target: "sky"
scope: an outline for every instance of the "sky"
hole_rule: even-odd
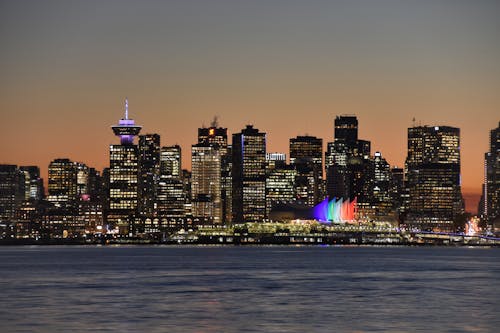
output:
[[[50,160],[66,157],[100,169],[109,165],[109,144],[119,143],[110,127],[123,117],[124,99],[128,96],[130,117],[143,126],[142,133],[160,133],[162,145],[180,144],[183,150],[183,167],[190,168],[190,146],[196,142],[197,127],[209,125],[214,116],[218,116],[220,125],[237,134],[248,123],[267,133],[268,151],[288,152],[289,138],[307,134],[323,138],[324,144],[333,140],[333,122],[336,115],[353,114],[359,118],[359,138],[372,141],[372,152],[379,150],[391,165],[403,166],[407,151],[407,128],[413,124],[454,126],[461,128],[462,189],[470,211],[475,211],[484,176],[483,165],[490,130],[498,126],[500,113],[500,1],[426,0],[372,0],[326,1],[262,0],[136,1],[118,0],[52,1],[0,0],[0,163],[40,166],[44,178]]]

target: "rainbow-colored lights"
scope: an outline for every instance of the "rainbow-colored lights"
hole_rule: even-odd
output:
[[[357,201],[357,198],[351,201],[349,200],[344,201],[342,198],[338,199],[334,198],[334,199],[330,201],[327,198],[313,208],[314,218],[319,221],[326,222],[342,223],[354,221],[355,217]]]

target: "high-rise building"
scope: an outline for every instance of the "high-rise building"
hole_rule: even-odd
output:
[[[463,201],[461,193],[460,174],[460,130],[454,127],[442,126],[431,127],[427,126],[416,126],[408,129],[408,152],[406,163],[407,180],[406,185],[408,189],[409,199],[405,223],[410,227],[425,229],[454,230],[453,224],[457,217],[464,212]]]
[[[18,208],[20,207],[25,197],[25,182],[24,173],[18,169],[16,165],[0,165],[0,222],[4,223],[9,222],[14,222]]]
[[[107,222],[111,228],[118,227],[120,234],[126,234],[133,233],[133,223],[138,212],[138,184],[139,156],[138,147],[134,143],[134,139],[140,132],[141,126],[135,125],[134,119],[129,119],[128,112],[128,102],[126,99],[125,106],[125,117],[120,120],[118,124],[112,127],[114,134],[120,138],[120,145],[110,145],[109,193],[109,206],[107,210]]]
[[[39,201],[44,198],[44,191],[43,180],[40,176],[40,170],[38,166],[20,166],[19,169],[24,173],[25,177],[25,200],[30,200]]]
[[[191,179],[192,179],[192,172],[186,169],[182,169],[182,174],[183,190],[185,197],[185,202],[184,206],[185,210],[185,214],[186,218],[192,218],[192,204],[191,200],[192,194],[191,188],[192,189]]]
[[[295,186],[297,190],[297,199],[301,201],[307,206],[312,207],[324,199],[322,191],[323,175],[323,144],[322,139],[311,136],[298,136],[290,139],[290,164],[295,167],[297,174],[295,182]]]
[[[208,128],[204,127],[198,129],[198,144],[200,145],[211,146],[219,150],[221,161],[221,193],[222,215],[222,223],[226,224],[231,221],[232,209],[232,187],[231,168],[232,164],[231,147],[228,143],[227,134],[227,128],[219,127],[216,116]]]
[[[248,125],[239,133],[233,134],[232,155],[232,166],[233,202],[232,209],[234,222],[246,222],[253,221],[260,222],[266,218],[266,193],[265,189],[266,181],[266,134],[253,127],[252,125]]]
[[[370,187],[372,178],[371,174],[372,170],[372,162],[370,156],[370,141],[358,140],[358,122],[356,116],[336,116],[335,123],[334,141],[327,144],[327,151],[325,155],[326,185],[327,194],[329,198],[342,198],[345,200],[353,200],[357,198],[358,205],[364,202],[368,202],[372,199],[366,196],[371,194]]]
[[[483,186],[482,205],[480,208],[483,218],[490,225],[496,224],[494,225],[500,224],[499,217],[500,219],[500,122],[497,128],[490,130],[490,141],[489,150],[485,155],[485,159],[484,163],[485,167],[485,182]],[[500,228],[497,225],[496,228]]]
[[[89,185],[89,176],[90,168],[86,165],[83,163],[76,162],[75,164],[77,175],[77,199],[83,197],[81,196],[85,195],[89,193],[88,183]]]
[[[138,209],[140,217],[153,217],[155,212],[157,188],[160,176],[160,135],[156,134],[139,135],[139,175],[138,180],[139,202]]]
[[[378,219],[387,220],[387,217],[391,215],[394,209],[394,202],[392,190],[393,190],[393,183],[391,169],[389,164],[385,159],[380,152],[375,152],[373,159],[373,174],[374,174],[372,186],[372,205],[373,211],[371,217],[373,219]]]
[[[184,186],[182,180],[181,148],[178,144],[171,146],[166,146],[161,148],[160,159],[160,178],[157,190],[157,214],[160,219],[167,221],[169,226],[172,225],[178,226],[185,217],[185,197]]]
[[[177,179],[180,179],[182,175],[181,152],[181,147],[178,145],[171,146],[166,146],[161,148],[160,157],[160,174],[165,177]]]
[[[72,215],[76,214],[78,195],[78,172],[79,164],[72,161],[66,158],[62,159],[55,159],[49,164],[48,171],[48,195],[47,200],[53,204],[57,208],[66,212],[66,214]]]
[[[266,182],[266,214],[268,217],[272,210],[279,205],[284,205],[292,203],[296,200],[296,191],[295,184],[297,172],[294,166],[286,164],[286,154],[282,153],[267,153],[266,156],[267,171]]]
[[[217,224],[221,224],[223,220],[222,200],[221,196],[222,192],[221,165],[221,151],[217,145],[203,143],[192,145],[192,155],[191,170],[192,174],[191,185],[191,190],[193,213],[193,217],[200,220],[200,222],[207,222]]]

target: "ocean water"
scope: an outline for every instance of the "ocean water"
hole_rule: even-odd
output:
[[[96,247],[58,246],[0,247],[0,332],[377,332],[500,332],[500,248],[404,247],[317,247],[309,246],[218,247],[212,246],[120,246]]]

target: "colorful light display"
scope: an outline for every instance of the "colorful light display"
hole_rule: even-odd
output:
[[[314,218],[319,221],[326,222],[343,223],[355,220],[356,207],[357,203],[357,198],[351,201],[349,200],[344,201],[342,198],[338,199],[334,198],[334,199],[330,201],[327,198],[313,208]]]

